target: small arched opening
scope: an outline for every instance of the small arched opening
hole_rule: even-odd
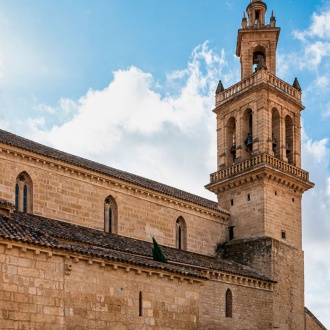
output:
[[[109,196],[105,199],[104,204],[104,231],[109,233],[113,233],[117,234],[118,232],[118,209],[117,204],[115,200],[112,196]]]
[[[225,316],[228,318],[232,318],[233,316],[233,300],[232,291],[229,289],[227,289],[226,293],[225,302],[225,306],[226,308],[225,312]]]
[[[181,250],[186,250],[187,248],[187,230],[186,223],[183,217],[180,216],[176,221],[176,247]]]

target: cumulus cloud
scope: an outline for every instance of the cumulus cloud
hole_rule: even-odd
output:
[[[306,306],[327,325],[330,321],[330,294],[329,290],[330,284],[330,261],[329,257],[330,247],[329,241],[330,229],[330,216],[329,212],[330,206],[330,173],[329,169],[330,163],[329,148],[327,139],[323,139],[318,141],[314,141],[303,132],[302,136],[303,140],[302,148],[303,154],[303,168],[307,170],[311,173],[311,180],[316,184],[314,188],[305,194],[303,200],[303,238],[305,254],[305,258]]]
[[[30,132],[29,137],[63,150],[154,179],[212,198],[215,198],[202,187],[209,181],[208,174],[216,170],[215,123],[215,116],[212,112],[214,105],[214,93],[220,76],[229,82],[231,74],[226,64],[224,52],[213,52],[206,42],[194,50],[186,69],[168,74],[163,86],[148,73],[144,72],[133,66],[125,70],[116,71],[112,82],[102,90],[90,90],[78,100],[62,99],[55,110],[41,104],[40,109],[49,114],[70,114],[70,118],[61,124],[57,123],[47,130],[47,123],[40,118],[28,121]],[[201,178],[200,173],[206,173]]]

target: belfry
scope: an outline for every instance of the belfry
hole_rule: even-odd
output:
[[[303,329],[304,301],[302,292],[304,291],[302,237],[301,206],[302,194],[314,186],[309,180],[309,174],[301,168],[301,111],[305,109],[301,101],[301,88],[296,77],[292,86],[276,77],[276,51],[281,28],[276,27],[276,19],[273,11],[268,25],[265,18],[267,7],[262,0],[252,0],[243,15],[241,28],[238,32],[236,55],[240,58],[241,72],[241,81],[226,89],[220,80],[216,93],[216,103],[214,111],[217,117],[217,172],[211,174],[211,181],[206,187],[217,195],[219,206],[229,210],[231,215],[228,230],[231,248],[227,248],[228,257],[235,258],[234,252],[240,244],[240,253],[236,260],[245,263],[267,273],[279,283],[277,287],[279,298],[274,297],[274,324],[289,323],[291,329]],[[271,251],[267,266],[255,257],[251,258],[241,246],[254,246],[254,252],[260,256],[264,255],[266,240]],[[292,263],[288,264],[288,259],[281,260],[279,249],[283,249]],[[294,311],[294,318],[289,311]]]

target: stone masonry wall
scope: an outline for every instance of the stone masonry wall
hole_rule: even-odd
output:
[[[15,180],[21,172],[26,171],[32,179],[33,185],[33,214],[70,222],[80,225],[103,230],[104,226],[104,201],[110,194],[115,200],[118,207],[118,234],[144,240],[150,241],[153,235],[159,243],[169,246],[176,246],[176,221],[180,216],[185,219],[187,230],[187,250],[199,253],[213,255],[217,242],[224,242],[227,238],[227,225],[218,212],[206,209],[190,203],[181,201],[115,180],[109,181],[108,177],[59,162],[55,165],[45,160],[36,161],[27,156],[21,157],[18,150],[13,153],[6,153],[3,149],[0,153],[0,197],[13,202],[15,198]],[[30,154],[35,158],[35,154]]]
[[[259,272],[268,276],[278,283],[274,285],[273,304],[273,324],[280,329],[284,329],[297,330],[304,329],[304,260],[303,251],[294,248],[277,240],[265,237],[267,238],[232,241],[228,244],[224,246],[224,257],[252,267]]]
[[[49,251],[27,250],[24,246],[9,248],[0,243],[0,329],[5,330],[17,329],[26,330],[51,330],[110,329],[114,330],[165,329],[171,330],[186,329],[198,329],[199,319],[199,292],[201,283],[162,272],[154,270],[150,273],[141,271],[141,268],[117,264],[102,264],[102,260],[78,259],[73,260],[67,255],[57,256]],[[142,294],[142,316],[139,307],[139,294],[140,290]]]
[[[216,281],[207,281],[204,287],[202,287],[200,298],[201,299],[200,318],[200,329],[215,330],[260,330],[271,329],[272,317],[272,291],[270,291],[230,284],[231,283],[220,283]],[[225,308],[226,292],[228,288],[232,291],[233,301],[233,311],[232,318],[226,317]]]

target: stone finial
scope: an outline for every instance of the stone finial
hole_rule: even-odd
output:
[[[302,90],[298,80],[297,77],[296,77],[292,86],[296,89],[301,92]]]
[[[223,86],[222,81],[220,80],[217,87],[215,95],[216,94],[217,96],[217,94],[221,93],[225,90]]]
[[[271,27],[275,27],[276,25],[276,19],[274,15],[274,10],[272,10],[272,14],[270,20],[270,25]]]
[[[243,29],[247,27],[247,21],[246,14],[247,13],[243,12],[242,25],[242,27]]]

